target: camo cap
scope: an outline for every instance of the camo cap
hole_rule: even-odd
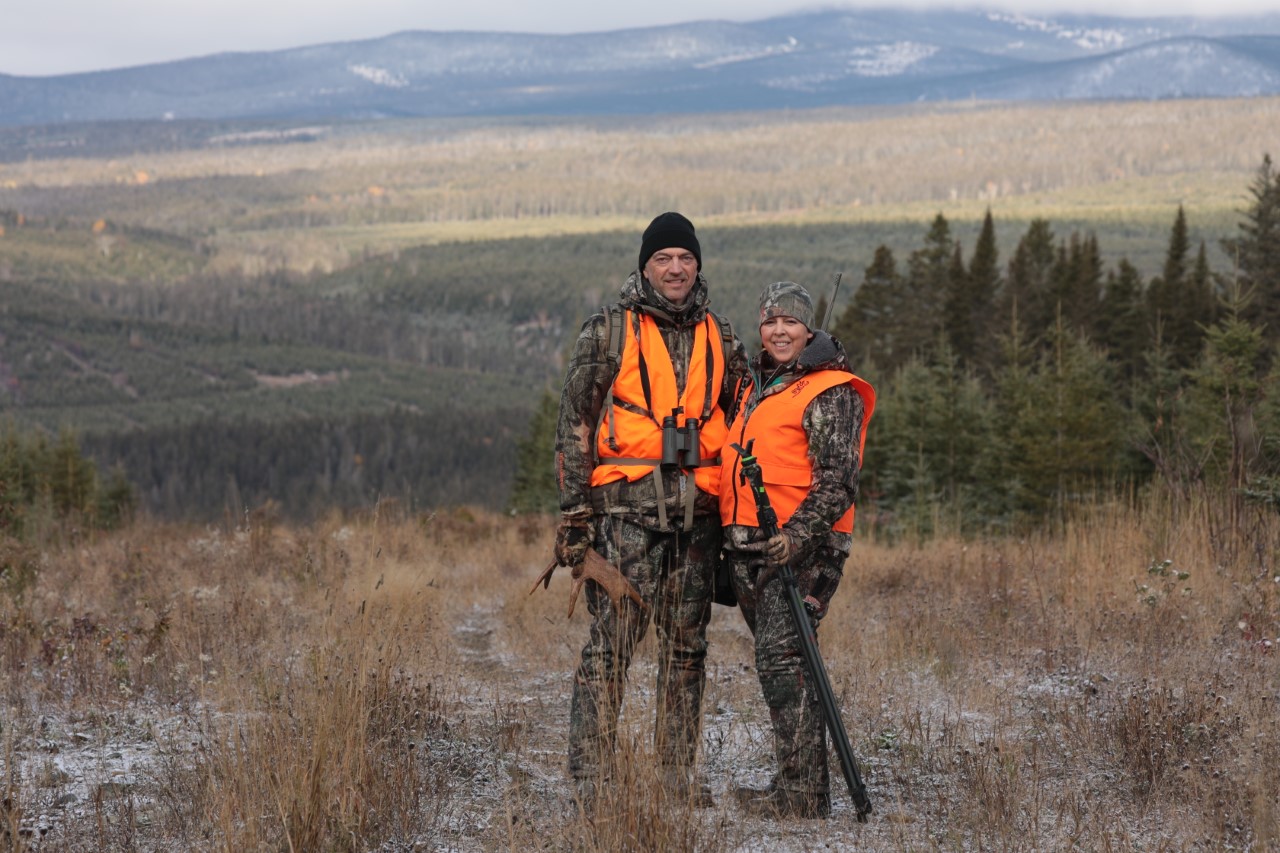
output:
[[[762,291],[759,304],[759,325],[776,316],[790,316],[800,321],[809,329],[813,329],[814,307],[810,296],[803,286],[792,282],[784,281],[767,285]]]

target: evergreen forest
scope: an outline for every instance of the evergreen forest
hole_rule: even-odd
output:
[[[394,499],[419,512],[463,505],[518,512],[555,510],[550,437],[565,357],[582,321],[612,298],[634,263],[638,231],[657,208],[681,208],[683,199],[636,180],[658,158],[676,158],[699,231],[713,304],[755,348],[754,305],[763,284],[790,279],[807,285],[880,401],[869,431],[858,522],[889,538],[938,530],[1001,531],[1060,517],[1084,500],[1139,497],[1155,482],[1181,493],[1208,485],[1238,501],[1276,501],[1278,420],[1273,363],[1280,308],[1276,175],[1270,156],[1237,165],[1258,143],[1258,116],[1270,100],[1039,111],[1025,107],[913,115],[750,117],[655,125],[649,137],[597,127],[405,125],[327,130],[298,143],[219,148],[227,128],[186,125],[67,130],[77,139],[8,134],[0,151],[0,421],[15,448],[0,484],[24,506],[51,506],[52,486],[35,476],[50,448],[77,445],[99,488],[75,512],[103,519],[133,507],[163,518],[204,520],[269,508],[299,519]],[[878,157],[899,157],[904,130],[942,155],[926,168],[878,168]],[[974,140],[1019,137],[1030,122],[1045,143],[1019,158]],[[754,182],[725,183],[725,170],[768,172],[764,184],[790,187],[765,199]],[[52,153],[89,139],[86,158]],[[1132,125],[1132,116],[1162,128],[1160,140]],[[789,150],[808,171],[768,160]],[[1234,133],[1210,147],[1196,133]],[[1059,157],[1071,145],[1080,153],[1070,169]],[[1058,193],[1053,206],[1021,193]],[[823,158],[840,148],[839,169]],[[1097,121],[1117,131],[1089,133]],[[1119,205],[1115,193],[1141,193]]]
[[[972,245],[958,239],[944,215],[935,216],[917,247],[904,254],[879,244],[849,304],[836,312],[830,331],[847,346],[855,371],[878,387],[878,404],[869,429],[858,522],[891,539],[945,532],[1013,532],[1070,515],[1072,507],[1135,497],[1154,482],[1184,496],[1199,488],[1226,497],[1227,518],[1236,518],[1246,501],[1274,506],[1280,499],[1280,367],[1275,357],[1280,327],[1280,183],[1270,156],[1265,156],[1250,186],[1236,232],[1217,247],[1234,262],[1224,270],[1211,267],[1207,242],[1192,242],[1182,206],[1172,212],[1163,264],[1157,274],[1146,278],[1126,257],[1107,265],[1096,232],[1059,233],[1048,219],[1032,220],[1006,260],[1001,259],[993,216],[989,210]],[[549,460],[554,443],[555,397],[547,392],[521,442],[513,507],[527,510],[556,508]]]

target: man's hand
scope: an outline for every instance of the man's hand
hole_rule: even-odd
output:
[[[767,541],[764,553],[770,565],[780,567],[789,563],[795,556],[798,549],[795,542],[787,531],[783,529],[778,534]]]
[[[594,533],[594,525],[590,518],[573,518],[563,517],[557,529],[554,550],[555,556],[559,564],[569,567],[575,567],[582,564],[586,551],[593,545]]]

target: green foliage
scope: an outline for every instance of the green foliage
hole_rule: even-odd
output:
[[[1096,340],[1107,352],[1109,361],[1113,364],[1127,404],[1132,405],[1134,398],[1134,385],[1144,371],[1150,338],[1150,327],[1143,300],[1143,286],[1141,276],[1135,267],[1123,258],[1116,269],[1108,272],[1095,331]]]
[[[1099,491],[1111,488],[1125,476],[1123,449],[1131,436],[1127,418],[1114,394],[1114,384],[1104,356],[1083,337],[1068,330],[1060,321],[1051,334],[1051,347],[1026,368],[1015,364],[999,380],[996,426],[992,446],[995,451],[990,482],[1004,484],[1005,512],[1013,519],[1038,519],[1050,514],[1059,516],[1069,503],[1090,499]]]
[[[0,486],[6,505],[127,516],[133,492],[151,512],[197,519],[269,501],[297,516],[397,496],[421,506],[474,503],[531,512],[554,508],[554,397],[542,389],[562,376],[565,346],[587,315],[612,299],[634,262],[634,231],[434,244],[372,256],[333,273],[199,274],[201,243],[105,222],[97,233],[147,249],[137,262],[154,265],[165,251],[190,261],[191,274],[160,280],[71,261],[83,248],[84,229],[37,227],[15,214],[4,245],[6,299],[0,307],[0,410],[22,428],[44,430],[46,473],[13,462]],[[833,333],[844,342],[856,370],[881,390],[867,449],[863,499],[879,511],[859,514],[898,533],[1005,528],[1063,514],[1078,500],[1156,474],[1181,488],[1208,481],[1259,495],[1280,471],[1280,410],[1270,393],[1273,333],[1251,306],[1217,322],[1206,296],[1229,279],[1213,275],[1204,242],[1192,259],[1192,226],[1180,208],[1159,261],[1144,266],[1160,273],[1147,289],[1139,265],[1123,257],[1109,270],[1092,223],[1048,220],[1002,221],[1011,259],[1002,269],[1000,236],[990,209],[980,223],[936,214],[924,231],[909,221],[700,227],[713,303],[754,347],[754,310],[761,283],[785,279],[804,282],[822,305],[833,302]],[[1238,280],[1266,303],[1277,182],[1267,160],[1231,250],[1242,258]],[[90,459],[113,473],[105,488],[79,466],[64,427],[75,428]],[[1107,232],[1110,248],[1162,241],[1130,223]],[[830,300],[821,286],[853,264],[865,265],[862,280]],[[286,207],[245,212],[265,222],[296,215]],[[288,196],[283,177],[264,193]]]
[[[1273,386],[1262,374],[1263,331],[1233,312],[1208,330],[1204,357],[1190,374],[1188,431],[1192,453],[1196,459],[1203,460],[1205,477],[1237,494],[1246,486],[1249,472],[1260,453],[1254,413]]]
[[[993,217],[988,208],[964,281],[966,286],[949,313],[960,324],[950,332],[953,344],[964,363],[989,369],[996,361],[992,334],[996,327],[995,303],[1003,283],[998,264],[999,256]],[[956,341],[969,341],[968,350],[957,346]]]
[[[116,463],[147,499],[147,508],[165,517],[201,520],[269,505],[291,518],[312,518],[332,509],[359,509],[393,498],[412,508],[465,505],[503,506],[510,492],[518,425],[527,421],[527,410],[509,401],[495,400],[489,409],[479,413],[442,404],[425,412],[405,407],[308,416],[266,421],[243,416],[196,421],[183,425],[87,436],[84,443],[91,456]]]
[[[114,477],[106,488],[101,487],[96,464],[82,452],[76,434],[64,429],[51,444],[43,433],[22,434],[11,423],[0,437],[0,532],[20,537],[28,533],[34,522],[46,518],[103,528],[113,527],[125,519],[133,509],[134,501],[132,487],[122,478]]]
[[[1229,281],[1250,297],[1245,319],[1265,329],[1268,340],[1274,342],[1280,339],[1280,178],[1273,167],[1270,155],[1265,155],[1249,189],[1252,202],[1244,212],[1238,227],[1237,236],[1223,241],[1223,249],[1234,262],[1234,281]]]
[[[1187,222],[1183,208],[1179,206],[1171,232],[1163,274],[1150,282],[1148,293],[1151,328],[1159,327],[1164,340],[1168,342],[1170,364],[1177,369],[1186,369],[1194,365],[1202,349],[1206,328],[1213,320],[1216,307],[1208,272],[1206,250],[1202,244],[1193,268],[1191,264]]]
[[[555,462],[555,448],[559,400],[548,388],[543,393],[528,425],[527,432],[516,444],[516,466],[509,504],[510,510],[517,513],[555,513],[559,508],[559,501]]]
[[[854,364],[861,365],[874,363],[889,372],[910,360],[904,286],[891,249],[881,244],[876,251],[872,263],[865,271],[863,280],[854,300],[840,316],[830,331],[834,337],[841,340]]]
[[[878,389],[876,410],[868,432],[866,460],[862,475],[862,489],[866,499],[875,503],[881,533],[919,535],[934,532],[939,523],[956,530],[981,525],[989,514],[988,499],[979,473],[991,439],[991,405],[974,374],[964,370],[950,349],[942,344],[938,359],[930,363],[914,357]],[[937,516],[940,509],[947,517]]]

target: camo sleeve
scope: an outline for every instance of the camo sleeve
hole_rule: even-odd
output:
[[[741,391],[750,378],[749,364],[744,343],[734,334],[724,376],[723,386],[721,390],[720,407],[725,414],[727,424],[732,424],[738,415],[737,409],[740,403]]]
[[[800,552],[807,552],[825,541],[833,526],[856,500],[859,486],[859,441],[865,412],[863,399],[849,385],[840,385],[822,392],[806,408],[802,422],[809,439],[809,456],[813,466],[813,479],[809,492],[784,527],[796,538]]]
[[[592,315],[584,324],[576,340],[565,378],[560,402],[556,438],[556,463],[561,513],[566,516],[584,518],[591,516],[590,477],[595,464],[595,433],[608,385],[610,381],[605,339],[607,326],[604,314]]]

